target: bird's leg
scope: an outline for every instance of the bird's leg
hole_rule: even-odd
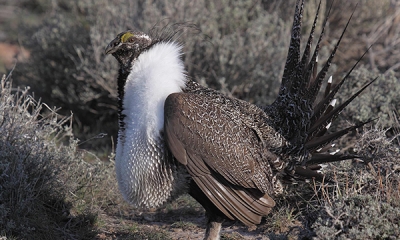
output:
[[[207,226],[204,240],[219,240],[220,238],[220,232],[223,221],[224,223],[224,218],[215,214],[211,213],[208,210],[206,213],[208,219],[207,222]]]

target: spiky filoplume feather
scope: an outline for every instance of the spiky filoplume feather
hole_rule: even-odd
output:
[[[120,34],[107,46],[106,53],[114,56],[120,64],[118,83],[120,118],[120,129],[116,154],[116,169],[120,189],[126,199],[136,207],[157,207],[184,192],[188,192],[205,207],[209,220],[205,239],[218,239],[222,220],[227,219],[237,219],[250,226],[260,223],[262,217],[268,214],[275,203],[272,197],[282,190],[281,179],[303,177],[322,179],[322,175],[316,171],[313,165],[328,162],[340,161],[357,157],[356,155],[323,153],[331,142],[353,130],[362,127],[366,122],[335,132],[327,134],[327,130],[340,112],[372,82],[358,91],[345,102],[337,106],[334,97],[355,66],[333,89],[330,77],[322,100],[315,104],[318,93],[351,17],[327,61],[318,73],[318,54],[327,19],[323,23],[322,32],[312,54],[311,50],[319,9],[319,5],[303,55],[300,54],[300,32],[304,1],[297,0],[291,40],[278,98],[271,105],[261,108],[247,102],[223,95],[219,92],[199,85],[186,77],[181,56],[181,46],[174,41],[180,31],[170,31],[167,27],[160,33],[148,35],[137,31],[127,31]]]

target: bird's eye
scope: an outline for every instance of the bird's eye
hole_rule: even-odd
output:
[[[132,37],[127,40],[132,43],[134,42],[134,38]]]

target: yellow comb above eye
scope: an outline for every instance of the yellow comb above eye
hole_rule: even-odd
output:
[[[134,36],[135,35],[129,32],[128,32],[126,33],[125,34],[121,36],[121,42],[125,43],[126,42],[127,42],[130,37]]]

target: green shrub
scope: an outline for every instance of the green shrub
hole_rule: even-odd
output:
[[[97,56],[95,46],[91,45],[90,28],[83,22],[79,22],[63,13],[59,13],[53,17],[46,20],[41,28],[36,31],[33,38],[25,43],[31,51],[31,57],[28,63],[19,65],[15,74],[18,84],[24,84],[30,86],[35,95],[40,97],[43,101],[62,108],[58,112],[64,115],[68,115],[73,111],[76,135],[87,140],[91,134],[98,134],[87,129],[92,128],[98,130],[117,129],[116,118],[117,120],[115,90],[112,79],[116,75],[108,66],[115,66],[109,58],[105,60],[102,51]]]
[[[332,186],[322,184],[321,187],[323,194],[319,205],[313,213],[318,215],[318,219],[312,224],[312,228],[318,238],[329,239],[395,239],[400,233],[399,229],[400,213],[400,190],[399,192],[400,180],[399,175],[400,153],[399,142],[394,138],[386,138],[386,130],[383,130],[376,126],[366,130],[358,138],[354,147],[354,151],[362,157],[365,162],[355,161],[350,161],[334,164],[333,171],[327,174],[338,182]]]
[[[353,72],[343,86],[338,97],[339,103],[343,102],[360,88],[373,79],[377,78],[377,80],[349,105],[342,113],[345,119],[354,122],[358,122],[365,121],[369,119],[380,118],[376,121],[380,127],[387,128],[393,127],[395,123],[392,118],[392,111],[399,111],[400,101],[400,79],[394,76],[393,71],[391,74],[385,75],[375,73],[365,68],[359,68]]]
[[[400,209],[387,203],[368,195],[356,195],[348,198],[335,201],[321,209],[320,216],[312,226],[316,233],[317,238],[322,239],[396,239],[400,234]]]

